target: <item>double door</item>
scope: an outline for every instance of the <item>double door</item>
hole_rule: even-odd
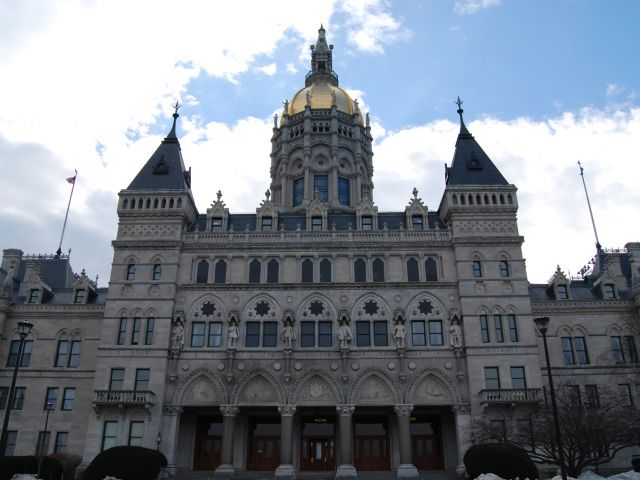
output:
[[[366,417],[361,419],[356,419],[354,431],[354,443],[355,465],[356,469],[361,470],[385,471],[390,469],[389,446],[388,438],[387,421],[380,421],[376,419]]]
[[[198,417],[196,432],[196,436],[194,460],[194,470],[213,470],[220,465],[220,458],[222,446],[222,424],[220,418],[206,416]]]
[[[302,438],[301,447],[301,453],[300,466],[301,470],[310,471],[331,471],[335,469],[335,443],[333,438]]]
[[[442,452],[442,447],[440,421],[438,417],[413,418],[411,425],[412,457],[413,463],[418,470],[439,470],[444,468]]]

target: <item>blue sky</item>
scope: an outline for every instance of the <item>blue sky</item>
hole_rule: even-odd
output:
[[[375,201],[382,211],[403,210],[415,185],[431,211],[437,209],[444,186],[443,164],[451,160],[457,132],[456,95],[463,97],[466,124],[505,176],[519,188],[519,223],[530,280],[544,283],[558,265],[573,274],[594,254],[593,237],[576,162],[582,160],[603,245],[622,248],[627,241],[640,241],[638,216],[640,165],[636,143],[640,135],[638,52],[640,5],[639,1],[509,0],[411,1],[386,2],[382,0],[245,2],[171,1],[13,1],[0,6],[0,91],[4,92],[0,120],[0,161],[6,186],[0,193],[0,228],[4,248],[18,247],[31,254],[55,251],[69,192],[65,179],[77,168],[80,172],[64,247],[73,249],[73,267],[107,279],[112,255],[110,243],[117,231],[116,203],[118,190],[125,188],[168,131],[175,98],[184,103],[178,128],[186,164],[193,168],[193,190],[199,210],[204,211],[220,188],[232,212],[254,212],[268,184],[271,119],[303,84],[308,67],[308,45],[315,42],[320,21],[325,25],[329,42],[334,44],[334,66],[341,83],[373,118]]]

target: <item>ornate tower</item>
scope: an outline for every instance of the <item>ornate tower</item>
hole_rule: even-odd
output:
[[[321,202],[325,208],[335,211],[353,211],[362,201],[366,193],[371,199],[373,171],[370,128],[368,118],[364,122],[356,100],[352,100],[346,91],[339,87],[338,75],[332,70],[332,59],[333,45],[327,45],[324,28],[320,27],[316,45],[311,46],[311,69],[305,77],[305,87],[298,91],[290,101],[285,101],[280,123],[274,118],[271,159],[271,192],[274,206],[279,212],[306,211],[315,200]]]

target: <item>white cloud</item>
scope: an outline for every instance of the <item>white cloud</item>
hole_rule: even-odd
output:
[[[470,15],[478,13],[481,10],[500,5],[502,0],[464,0],[462,1],[456,1],[454,5],[454,12],[459,15]]]
[[[606,90],[606,94],[607,98],[612,98],[617,96],[623,92],[625,91],[625,87],[610,83],[609,85],[608,83]]]
[[[253,69],[256,71],[264,74],[268,76],[272,76],[276,74],[277,72],[277,67],[276,63],[271,63],[269,64],[264,66],[256,67]]]
[[[292,73],[294,74],[298,72],[298,70],[293,63],[287,63],[285,64],[286,70],[287,72]]]

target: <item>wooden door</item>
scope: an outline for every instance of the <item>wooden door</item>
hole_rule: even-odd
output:
[[[247,467],[248,470],[262,470],[273,471],[280,465],[280,437],[268,437],[264,436],[256,437],[251,437]]]
[[[331,471],[335,469],[335,447],[333,438],[303,438],[301,446],[301,459],[300,464],[301,470],[312,471]]]
[[[413,463],[418,470],[438,470],[443,468],[440,422],[438,418],[425,417],[427,418],[419,418],[412,422],[411,427],[412,433],[411,437],[412,445],[412,457]]]
[[[359,470],[371,470],[378,471],[389,470],[389,460],[386,437],[355,437],[355,467]]]
[[[220,465],[220,459],[222,443],[222,425],[219,419],[208,417],[200,417],[198,421],[196,432],[196,439],[194,461],[194,470],[213,470]]]

